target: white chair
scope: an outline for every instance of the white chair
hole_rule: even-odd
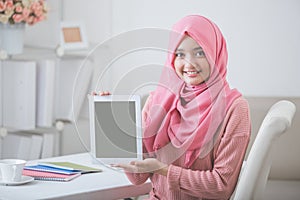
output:
[[[255,140],[252,146],[250,151],[246,162],[245,162],[240,175],[239,180],[234,193],[231,199],[236,200],[259,200],[263,198],[262,196],[266,185],[270,169],[272,162],[272,146],[275,140],[279,138],[291,125],[296,110],[296,106],[290,101],[283,100],[274,104],[269,110],[262,123]]]

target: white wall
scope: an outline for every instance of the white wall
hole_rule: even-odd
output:
[[[87,35],[88,38],[91,43],[95,43],[100,42],[109,37],[111,33],[110,28],[111,30],[111,4],[110,0],[58,0],[63,2],[63,13],[62,19],[68,21],[82,21],[85,23]]]
[[[300,33],[300,1],[294,0],[263,0],[242,1],[230,0],[225,1],[219,0],[200,0],[196,1],[192,0],[181,1],[177,0],[154,0],[150,1],[144,0],[133,0],[127,1],[117,0],[113,0],[112,9],[113,7],[112,32],[114,34],[138,28],[149,27],[169,28],[180,18],[188,14],[200,14],[206,16],[214,21],[221,29],[227,41],[229,53],[228,76],[229,81],[233,87],[236,87],[246,95],[257,96],[300,96],[300,59],[299,55],[300,49],[300,41],[299,37]]]

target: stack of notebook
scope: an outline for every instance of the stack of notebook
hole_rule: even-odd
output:
[[[99,172],[103,171],[101,169],[95,168],[90,167],[73,163],[69,162],[46,162],[44,163],[40,163],[36,165],[26,166],[24,167],[23,171],[23,175],[34,177],[35,180],[58,181],[69,181],[85,173]]]

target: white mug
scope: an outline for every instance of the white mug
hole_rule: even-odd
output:
[[[2,182],[17,182],[21,181],[22,177],[22,172],[26,162],[25,160],[17,159],[2,159],[4,160],[0,160],[0,170],[2,178]]]

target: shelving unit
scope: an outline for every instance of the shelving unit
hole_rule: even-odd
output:
[[[65,52],[62,48],[51,49],[25,46],[23,54],[6,57],[1,57],[0,62],[0,74],[1,78],[0,83],[0,148],[0,158],[4,156],[3,154],[11,150],[4,147],[11,148],[10,145],[3,144],[10,134],[20,134],[23,136],[37,135],[43,137],[42,150],[46,146],[50,146],[50,152],[44,152],[45,157],[57,156],[61,155],[61,140],[65,125],[68,123],[73,123],[78,116],[85,96],[81,94],[87,92],[92,75],[93,69],[93,61],[89,58],[85,67],[81,68],[81,61],[86,58],[89,50]],[[27,109],[28,115],[34,116],[34,122],[31,119],[30,126],[8,125],[4,123],[8,116],[14,116],[10,113],[19,109],[20,113],[15,114],[16,117]],[[29,73],[30,77],[23,77],[22,71],[26,71],[24,63],[28,63],[33,64],[32,69]],[[42,126],[38,126],[39,113],[43,110],[44,121]],[[11,95],[9,90],[17,90],[18,88],[23,90],[17,94]],[[8,63],[16,63],[15,70],[8,69]],[[21,98],[21,105],[15,109],[15,101]],[[52,66],[43,66],[44,61],[49,61]],[[4,81],[13,82],[14,86],[9,86]],[[51,68],[50,73],[52,74],[50,78],[49,72],[42,67]],[[15,118],[9,118],[13,125]],[[29,88],[26,88],[26,83],[30,83]],[[20,122],[26,122],[27,117],[23,117],[24,121]],[[35,159],[42,158],[43,152],[41,152],[41,156]],[[14,82],[13,77],[17,77],[16,82]],[[77,85],[77,89],[71,86]],[[78,85],[76,81],[81,81]],[[27,94],[30,97],[26,99]],[[18,74],[18,69],[21,69]],[[71,109],[74,107],[74,111]]]

